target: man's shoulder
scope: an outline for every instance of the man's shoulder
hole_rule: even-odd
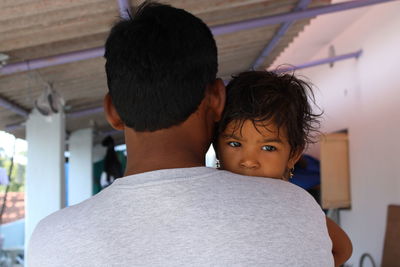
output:
[[[275,192],[275,194],[294,194],[299,197],[304,197],[308,198],[311,196],[304,189],[296,185],[289,182],[278,179],[262,177],[248,176],[236,174],[228,171],[219,171],[215,173],[214,172],[214,176],[219,178],[224,183],[240,187],[244,186],[248,188],[253,188],[253,190],[268,192]]]
[[[36,226],[32,235],[32,239],[42,242],[46,242],[51,240],[55,240],[57,236],[64,235],[71,226],[79,224],[87,219],[88,211],[92,210],[92,206],[96,206],[96,202],[97,195],[96,195],[82,202],[75,205],[69,206],[50,214],[42,219]],[[48,238],[49,240],[45,240]]]
[[[78,204],[64,208],[53,213],[40,220],[36,226],[30,238],[28,248],[28,261],[31,266],[50,266],[43,263],[58,257],[63,253],[63,249],[66,245],[70,245],[68,242],[75,240],[81,236],[83,236],[86,230],[87,224],[85,221],[88,217],[88,210],[90,210],[92,205],[95,205],[95,196]]]
[[[64,208],[53,213],[47,216],[40,221],[35,228],[32,237],[33,240],[38,239],[42,240],[48,237],[52,239],[56,235],[63,232],[61,230],[65,229],[66,225],[73,223],[73,221],[77,217],[72,213],[78,213],[82,209],[78,206],[82,206],[79,203],[78,205]]]
[[[236,174],[226,171],[220,171],[215,175],[218,175],[218,179],[222,187],[226,188],[226,192],[232,191],[233,194],[243,195],[251,199],[258,198],[282,207],[294,206],[302,210],[307,213],[322,213],[321,207],[319,205],[315,200],[307,191],[300,187],[289,182],[277,179],[261,177],[245,176]],[[265,206],[269,205],[267,202]]]

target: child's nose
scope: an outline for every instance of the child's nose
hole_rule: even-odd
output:
[[[243,168],[250,169],[255,169],[259,168],[260,165],[259,165],[258,161],[251,159],[245,159],[240,162],[240,166]]]

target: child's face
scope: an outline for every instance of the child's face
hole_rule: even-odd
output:
[[[260,126],[255,127],[251,120],[245,121],[241,130],[240,127],[235,131],[235,121],[229,123],[225,130],[218,138],[218,152],[221,168],[242,175],[267,177],[287,180],[288,173],[288,169],[292,168],[298,157],[294,158],[290,158],[291,149],[287,139],[287,133],[281,128],[279,134],[276,126],[272,123],[266,127]]]

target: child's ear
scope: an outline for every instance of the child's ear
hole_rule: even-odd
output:
[[[288,162],[287,168],[290,169],[294,168],[294,166],[301,157],[303,152],[303,149],[298,149],[300,150],[295,151],[292,155]]]
[[[218,78],[213,83],[208,86],[207,92],[209,99],[208,104],[209,102],[209,106],[212,110],[214,115],[214,122],[218,122],[221,118],[223,110],[224,110],[226,98],[226,89],[224,84],[222,80]]]
[[[120,118],[119,114],[117,112],[113,103],[112,102],[111,96],[107,93],[104,98],[103,104],[106,117],[107,120],[112,127],[117,130],[124,130],[125,125],[124,124]]]

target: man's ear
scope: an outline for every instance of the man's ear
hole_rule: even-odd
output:
[[[294,152],[288,162],[288,164],[287,168],[290,169],[294,168],[294,166],[301,157],[303,152],[303,149],[298,149],[298,150]]]
[[[218,78],[213,83],[209,85],[207,92],[209,99],[208,104],[209,102],[209,106],[212,110],[214,115],[214,122],[218,122],[221,118],[223,110],[224,110],[226,98],[226,89],[224,84],[222,80]]]
[[[107,120],[112,127],[117,130],[124,130],[125,126],[120,118],[119,114],[117,112],[113,103],[112,102],[111,96],[107,93],[104,98],[103,104],[106,117]]]

